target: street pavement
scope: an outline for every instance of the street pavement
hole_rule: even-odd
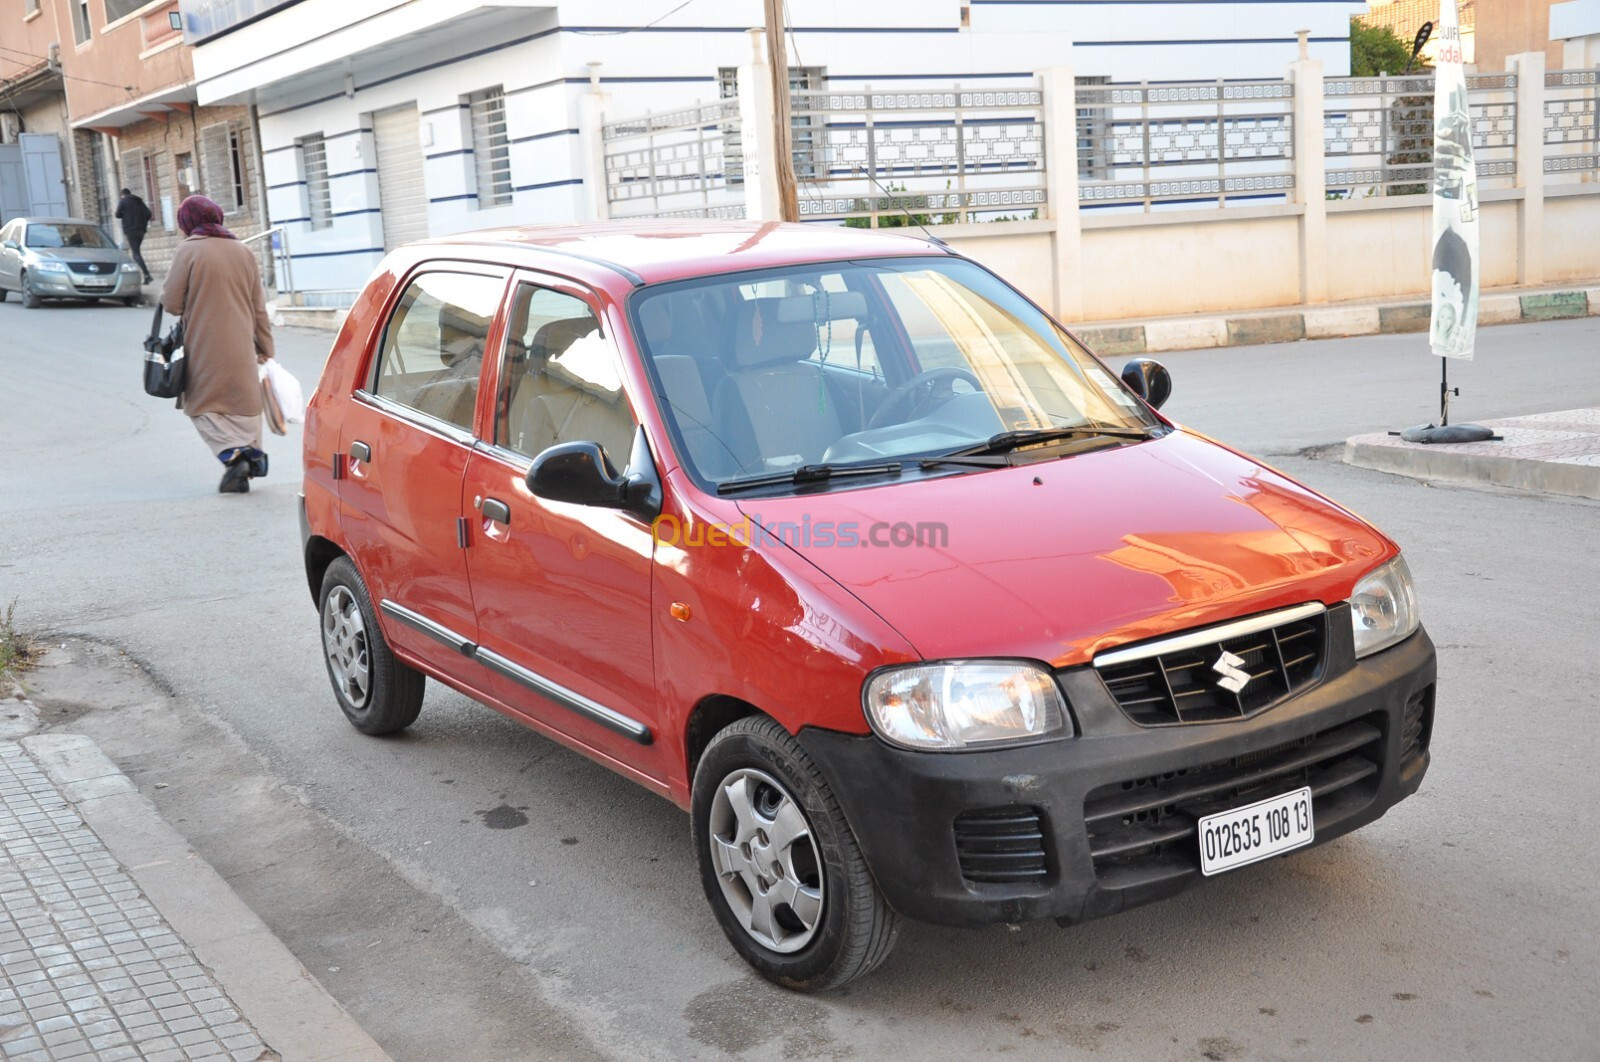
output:
[[[1500,1058],[1593,1059],[1600,1039],[1600,853],[1590,779],[1600,752],[1596,716],[1600,503],[1428,484],[1342,465],[1327,452],[1350,435],[1425,422],[1436,407],[1438,366],[1419,335],[1394,335],[1160,355],[1174,372],[1173,418],[1266,458],[1374,521],[1404,545],[1441,664],[1433,766],[1419,794],[1370,827],[1321,848],[1228,875],[1176,899],[1066,931],[1049,924],[964,932],[911,924],[882,970],[835,996],[797,997],[754,978],[722,939],[701,895],[683,813],[596,765],[434,684],[417,725],[399,739],[365,739],[346,725],[328,690],[297,545],[297,436],[269,442],[274,471],[247,496],[215,495],[218,467],[181,415],[139,391],[137,350],[147,313],[110,307],[0,307],[0,605],[16,598],[19,623],[47,633],[62,662],[35,676],[45,723],[93,738],[393,1058],[694,1057],[1092,1057],[1142,1059]],[[1484,328],[1477,362],[1452,366],[1455,420],[1600,406],[1600,318]],[[281,332],[282,361],[310,387],[331,338],[326,333]]]

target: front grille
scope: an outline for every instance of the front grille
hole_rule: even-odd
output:
[[[1282,745],[1201,766],[1099,787],[1090,793],[1084,804],[1090,851],[1099,881],[1109,887],[1126,887],[1154,876],[1198,869],[1199,858],[1195,835],[1198,818],[1308,786],[1312,787],[1314,813],[1319,824],[1330,816],[1341,817],[1371,801],[1376,794],[1382,761],[1382,718],[1374,715]]]
[[[963,811],[954,820],[954,838],[962,877],[971,882],[1017,884],[1044,880],[1048,875],[1040,808],[1013,804],[1009,806]]]
[[[1420,754],[1428,745],[1428,724],[1431,718],[1435,687],[1431,685],[1408,698],[1403,717],[1401,739],[1401,763]]]
[[[1317,681],[1326,653],[1327,613],[1320,613],[1259,632],[1096,669],[1112,696],[1134,722],[1148,726],[1228,720],[1254,715],[1288,696],[1302,691]],[[1234,667],[1249,674],[1249,681],[1236,693],[1219,684],[1228,677],[1214,668],[1226,653],[1242,661]]]
[[[117,266],[107,263],[74,261],[66,263],[71,272],[78,274],[85,274],[108,275],[114,274]]]

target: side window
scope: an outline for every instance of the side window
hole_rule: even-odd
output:
[[[577,297],[526,283],[518,288],[512,305],[495,435],[495,443],[530,458],[558,442],[591,441],[599,444],[618,470],[626,464],[637,424],[624,391],[615,353],[588,304]]]
[[[500,278],[461,273],[437,272],[420,275],[409,284],[387,325],[372,388],[375,394],[461,428],[471,430],[488,332],[504,286]]]

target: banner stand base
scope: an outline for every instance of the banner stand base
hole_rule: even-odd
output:
[[[1389,436],[1399,436],[1403,441],[1426,444],[1449,444],[1488,441],[1503,441],[1503,437],[1497,434],[1492,429],[1473,423],[1438,426],[1431,424],[1415,426],[1399,431],[1388,431]]]

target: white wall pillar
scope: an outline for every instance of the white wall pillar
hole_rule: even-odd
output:
[[[759,221],[782,221],[781,202],[778,180],[777,150],[773,116],[776,102],[766,57],[764,31],[752,29],[748,31],[751,48],[751,61],[738,67],[740,127],[746,218]]]
[[[1053,66],[1037,72],[1043,91],[1044,146],[1046,174],[1046,216],[1055,223],[1052,237],[1055,313],[1061,321],[1071,322],[1084,320],[1082,232],[1079,203],[1079,168],[1076,111],[1075,75],[1072,66]]]
[[[1300,58],[1288,65],[1287,77],[1293,83],[1294,95],[1292,108],[1294,192],[1291,199],[1304,207],[1299,226],[1300,297],[1304,304],[1328,303],[1328,253],[1326,227],[1326,181],[1324,147],[1324,74],[1322,61],[1308,57],[1308,31],[1299,31]]]
[[[589,63],[590,86],[579,100],[579,128],[582,186],[587,220],[606,222],[610,217],[603,128],[610,103],[610,94],[601,90],[599,79],[599,63]]]
[[[1508,57],[1507,70],[1517,74],[1515,147],[1516,183],[1524,192],[1518,215],[1518,285],[1538,285],[1545,281],[1544,249],[1544,142],[1545,56],[1543,52],[1529,52]]]

